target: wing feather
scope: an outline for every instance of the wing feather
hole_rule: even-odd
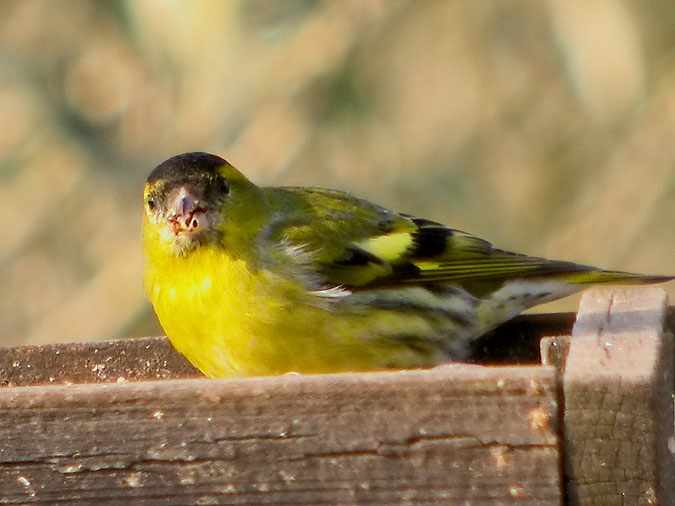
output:
[[[393,212],[344,193],[329,190],[293,188],[280,190],[285,199],[293,201],[292,208],[300,211],[275,222],[273,230],[266,230],[264,236],[286,246],[302,245],[303,269],[311,269],[320,283],[313,290],[323,290],[338,287],[342,290],[361,290],[389,285],[432,284],[442,282],[452,282],[462,285],[470,285],[475,282],[500,284],[507,279],[593,271],[593,267],[567,262],[555,261],[508,252],[494,247],[489,242],[457,229],[453,229],[433,221]]]

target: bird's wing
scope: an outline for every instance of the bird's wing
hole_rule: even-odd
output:
[[[584,273],[598,272],[595,268],[569,262],[555,261],[512,253],[495,248],[488,242],[465,232],[447,227],[439,223],[393,212],[341,192],[317,189],[287,188],[278,191],[286,194],[279,205],[282,209],[293,208],[294,213],[281,212],[264,233],[265,242],[262,248],[268,258],[283,256],[275,259],[278,264],[295,266],[299,272],[311,272],[317,286],[327,289],[343,287],[354,291],[390,285],[430,284],[452,282],[463,286],[474,293],[492,289],[509,279],[551,275],[575,274],[582,277]],[[288,199],[293,200],[293,205],[288,205]]]

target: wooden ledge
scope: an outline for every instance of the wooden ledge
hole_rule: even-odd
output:
[[[668,300],[664,291],[656,287],[637,290],[620,289],[587,292],[582,299],[580,312],[573,330],[563,380],[565,410],[564,419],[566,450],[570,455],[566,463],[566,475],[569,497],[576,504],[611,504],[620,496],[624,504],[675,505],[675,467],[669,447],[674,439],[673,402],[674,379],[673,372],[673,333],[666,330]]]
[[[559,505],[561,495],[556,374],[553,368],[486,368],[474,366],[447,366],[430,371],[268,378],[230,381],[176,380],[120,384],[24,387],[5,388],[0,394],[3,422],[0,426],[0,485],[5,503],[70,504],[106,503],[161,504],[452,504],[502,504],[518,496],[523,505]]]
[[[658,288],[590,293],[583,298],[576,324],[573,315],[541,315],[518,318],[476,343],[474,362],[521,366],[450,365],[423,371],[305,376],[293,375],[243,380],[207,380],[177,355],[163,338],[4,349],[0,353],[0,504],[135,504],[156,506],[185,504],[260,505],[266,504],[479,505],[673,505],[673,418],[673,341],[666,325],[666,298]],[[539,343],[546,334],[560,337],[543,341],[547,367],[538,360]]]
[[[50,385],[61,385],[127,382],[204,377],[175,351],[165,337],[150,337],[148,338],[16,347],[12,348],[0,348],[0,387]]]

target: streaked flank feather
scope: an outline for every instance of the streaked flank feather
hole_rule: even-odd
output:
[[[470,341],[532,306],[574,293],[592,284],[616,283],[635,284],[668,281],[673,277],[640,275],[517,254],[494,248],[489,242],[433,221],[397,213],[341,192],[312,188],[265,188],[256,186],[222,158],[203,153],[188,153],[167,160],[152,172],[145,187],[144,245],[146,257],[146,291],[164,328],[175,347],[207,375],[214,377],[279,374],[292,371],[310,373],[432,366],[445,361],[463,359]]]

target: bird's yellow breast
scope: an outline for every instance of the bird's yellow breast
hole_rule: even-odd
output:
[[[224,377],[248,373],[246,369],[255,368],[258,360],[254,355],[261,355],[268,346],[263,346],[255,336],[261,335],[261,328],[278,319],[287,302],[282,297],[269,295],[293,292],[291,286],[285,286],[278,280],[270,279],[269,274],[254,270],[243,260],[234,259],[221,250],[202,246],[187,256],[166,257],[160,261],[148,262],[145,279],[146,289],[160,321],[172,344],[197,367],[209,376]]]
[[[160,259],[150,258],[146,270],[145,282],[147,292],[162,326],[175,348],[209,377],[223,377],[279,374],[291,371],[314,373],[331,371],[380,369],[389,364],[401,362],[415,365],[415,358],[400,346],[368,337],[380,327],[390,327],[392,316],[383,311],[380,315],[370,312],[369,316],[340,314],[317,305],[301,285],[263,270],[256,269],[242,260],[234,259],[221,249],[202,246],[185,257],[169,256]]]

